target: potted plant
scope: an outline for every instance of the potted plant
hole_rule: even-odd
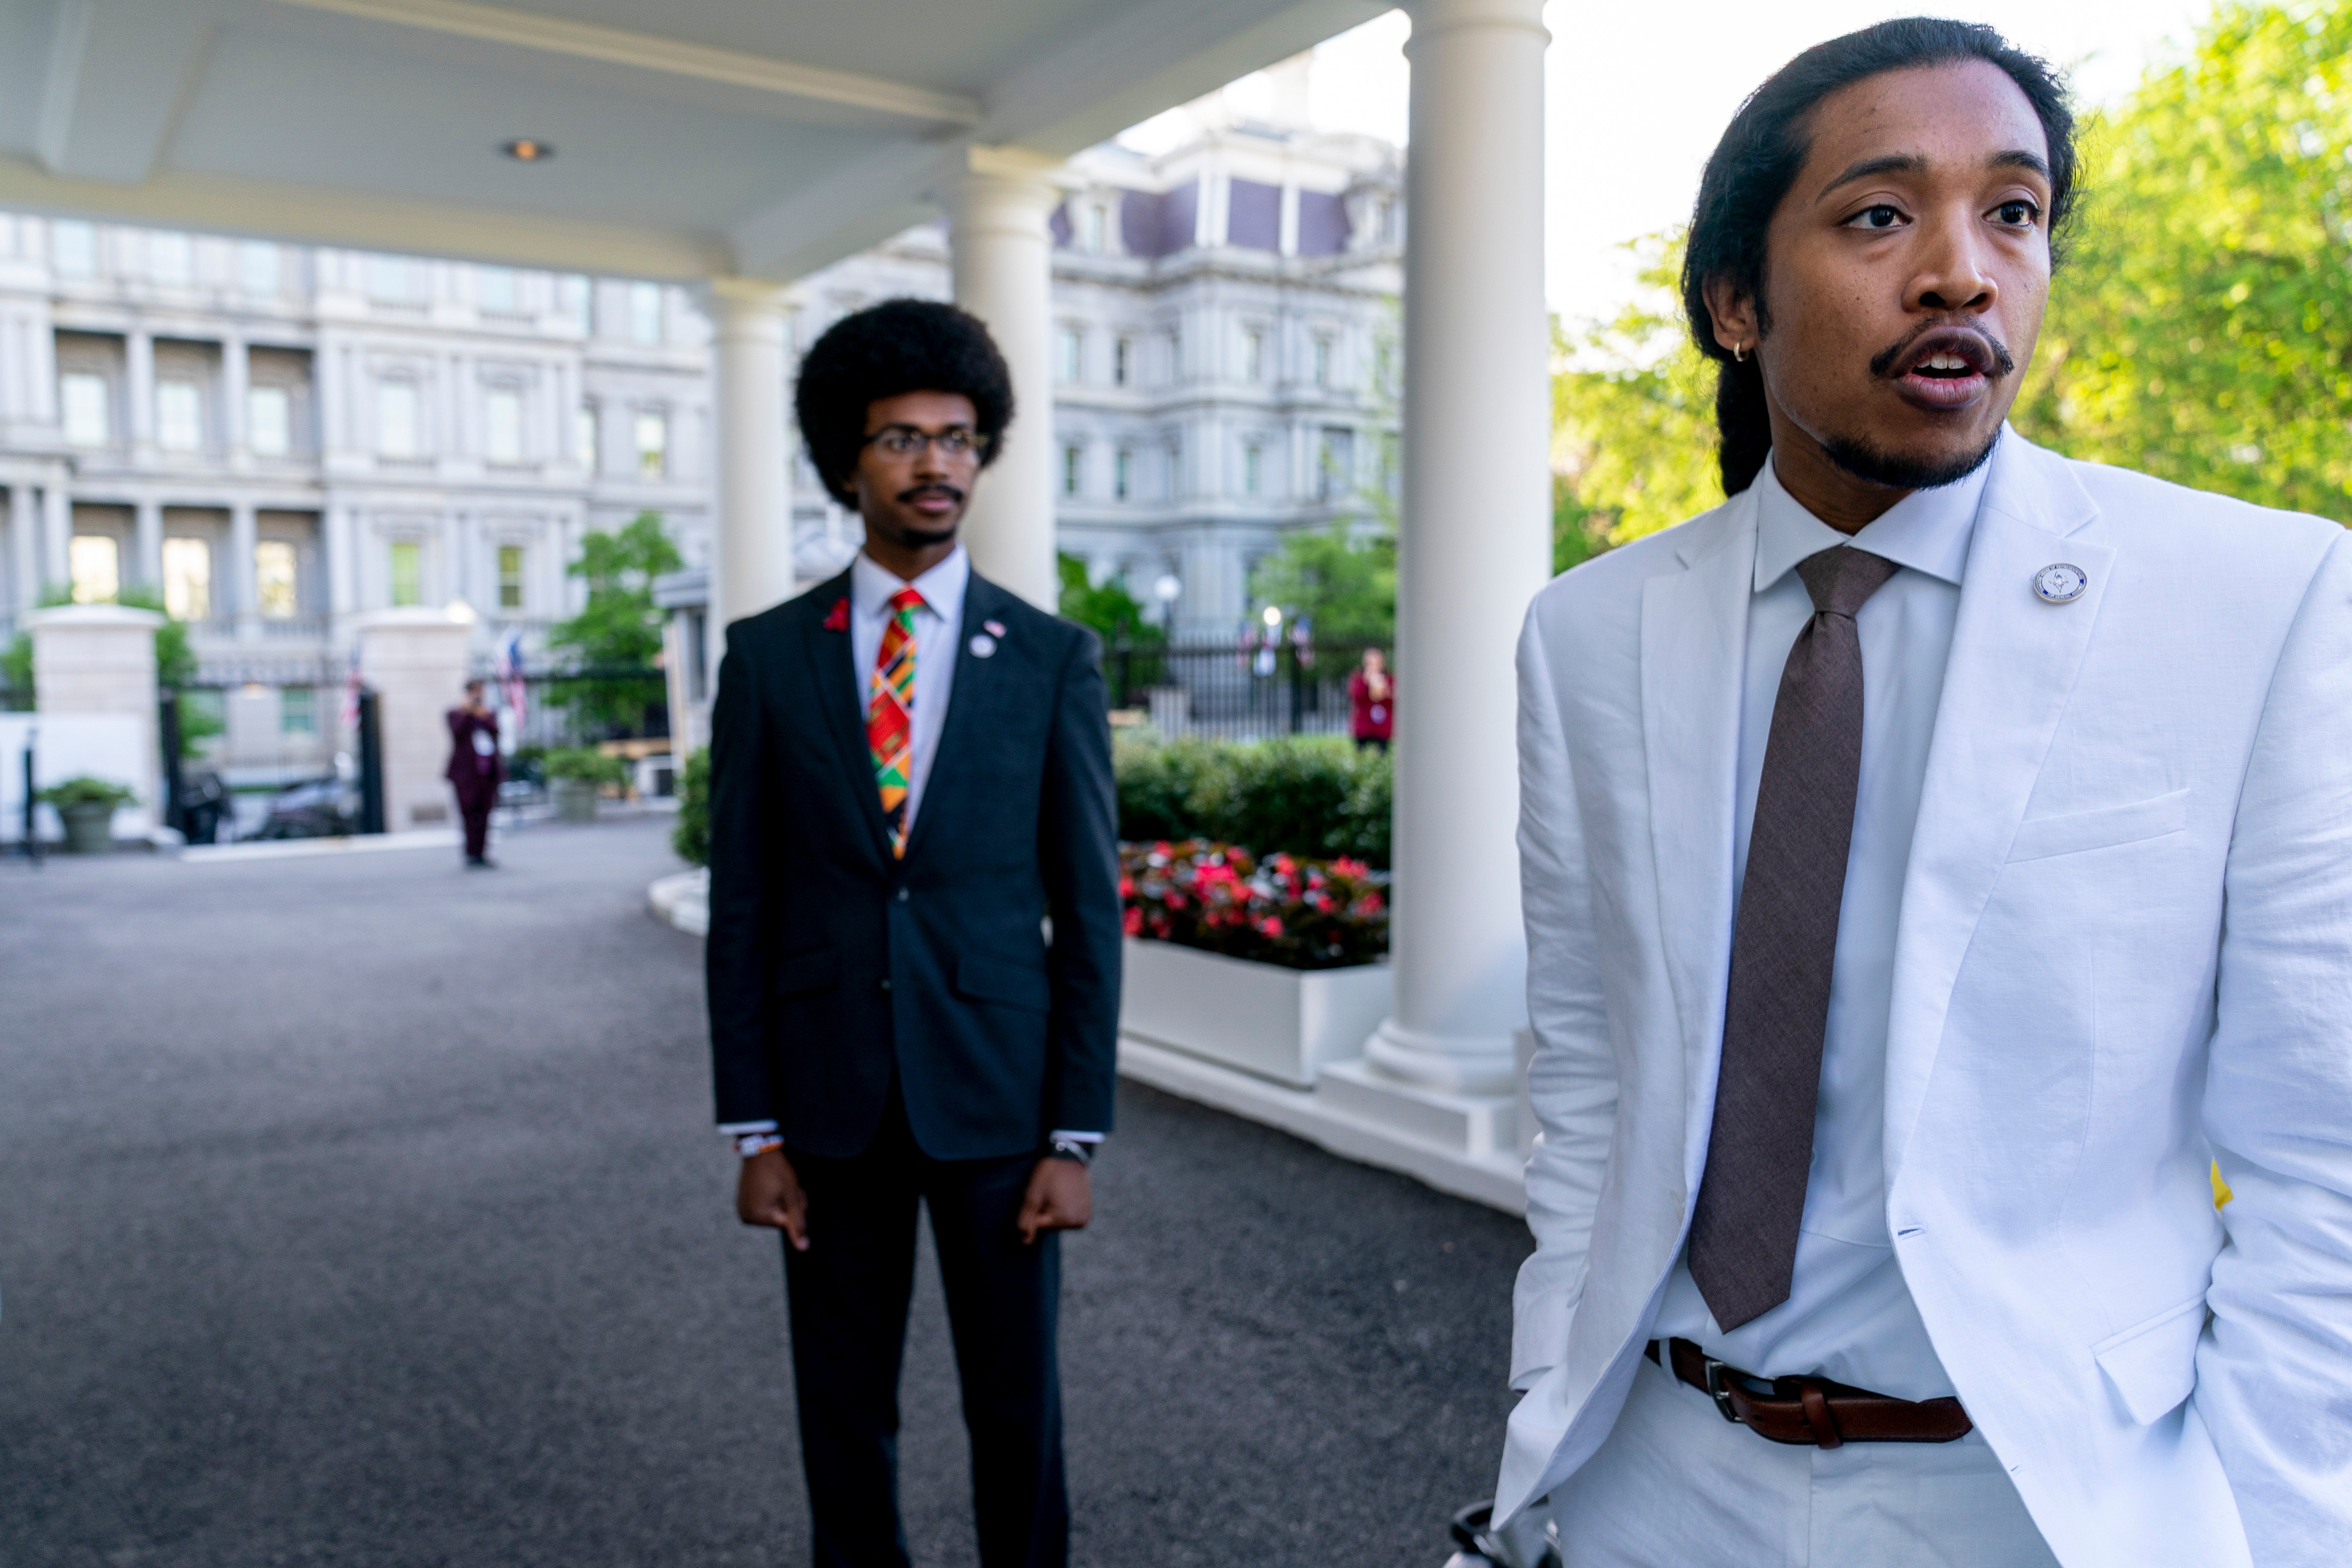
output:
[[[116,809],[137,803],[137,793],[119,782],[81,774],[39,791],[37,799],[55,808],[64,826],[67,848],[73,853],[106,853],[112,848],[111,822]]]
[[[605,786],[619,787],[626,784],[629,771],[624,760],[589,748],[562,748],[547,752],[541,765],[559,819],[569,822],[590,822],[596,819],[599,795]]]
[[[1282,853],[1260,858],[1234,846],[1195,839],[1121,845],[1121,884],[1126,933],[1121,1029],[1143,1039],[1297,1088],[1312,1088],[1323,1063],[1356,1057],[1389,1009],[1387,877],[1358,859],[1307,860]]]

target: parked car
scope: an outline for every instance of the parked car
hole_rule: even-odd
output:
[[[347,836],[358,830],[362,811],[361,792],[355,784],[332,776],[297,782],[284,787],[270,800],[265,820],[253,837],[265,840]]]

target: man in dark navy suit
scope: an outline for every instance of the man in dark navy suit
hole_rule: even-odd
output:
[[[852,569],[805,595],[729,626],[713,720],[709,998],[719,1123],[742,1156],[737,1208],[743,1222],[782,1231],[800,1422],[820,1568],[901,1568],[909,1562],[896,1500],[897,1384],[913,1275],[917,1207],[928,1204],[943,1277],[971,1441],[982,1568],[1052,1568],[1066,1562],[1068,1526],[1055,1349],[1059,1232],[1090,1219],[1089,1163],[1112,1119],[1120,926],[1107,704],[1096,638],[975,574],[955,534],[970,496],[1013,414],[1009,373],[982,322],[949,305],[895,300],[842,319],[807,352],[796,396],[806,447],[827,487],[863,514],[866,541]]]

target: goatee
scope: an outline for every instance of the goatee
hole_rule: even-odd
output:
[[[1973,473],[1988,460],[2002,434],[1999,428],[1973,453],[1952,457],[1927,457],[1883,451],[1858,438],[1838,437],[1823,442],[1823,450],[1832,462],[1854,478],[1892,489],[1909,490],[1935,489],[1955,483]]]

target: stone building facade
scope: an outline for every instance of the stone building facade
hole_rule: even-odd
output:
[[[354,615],[400,605],[469,605],[485,650],[520,631],[529,649],[581,599],[566,570],[585,531],[661,512],[690,565],[708,562],[714,471],[710,329],[690,291],[676,287],[0,213],[0,630],[57,588],[100,598],[129,584],[158,590],[213,676],[236,682],[343,658]],[[1072,160],[1055,230],[1057,521],[1061,547],[1160,604],[1178,631],[1224,635],[1246,615],[1249,567],[1287,531],[1368,514],[1393,479],[1402,171],[1396,149],[1372,139],[1211,118],[1182,146],[1151,156],[1108,143]],[[949,296],[945,227],[925,224],[799,284],[792,341],[803,346],[844,312],[892,295]],[[824,495],[804,457],[793,466],[793,564],[803,584],[836,571],[857,545],[856,521]],[[313,698],[282,698],[289,766],[330,742]]]

